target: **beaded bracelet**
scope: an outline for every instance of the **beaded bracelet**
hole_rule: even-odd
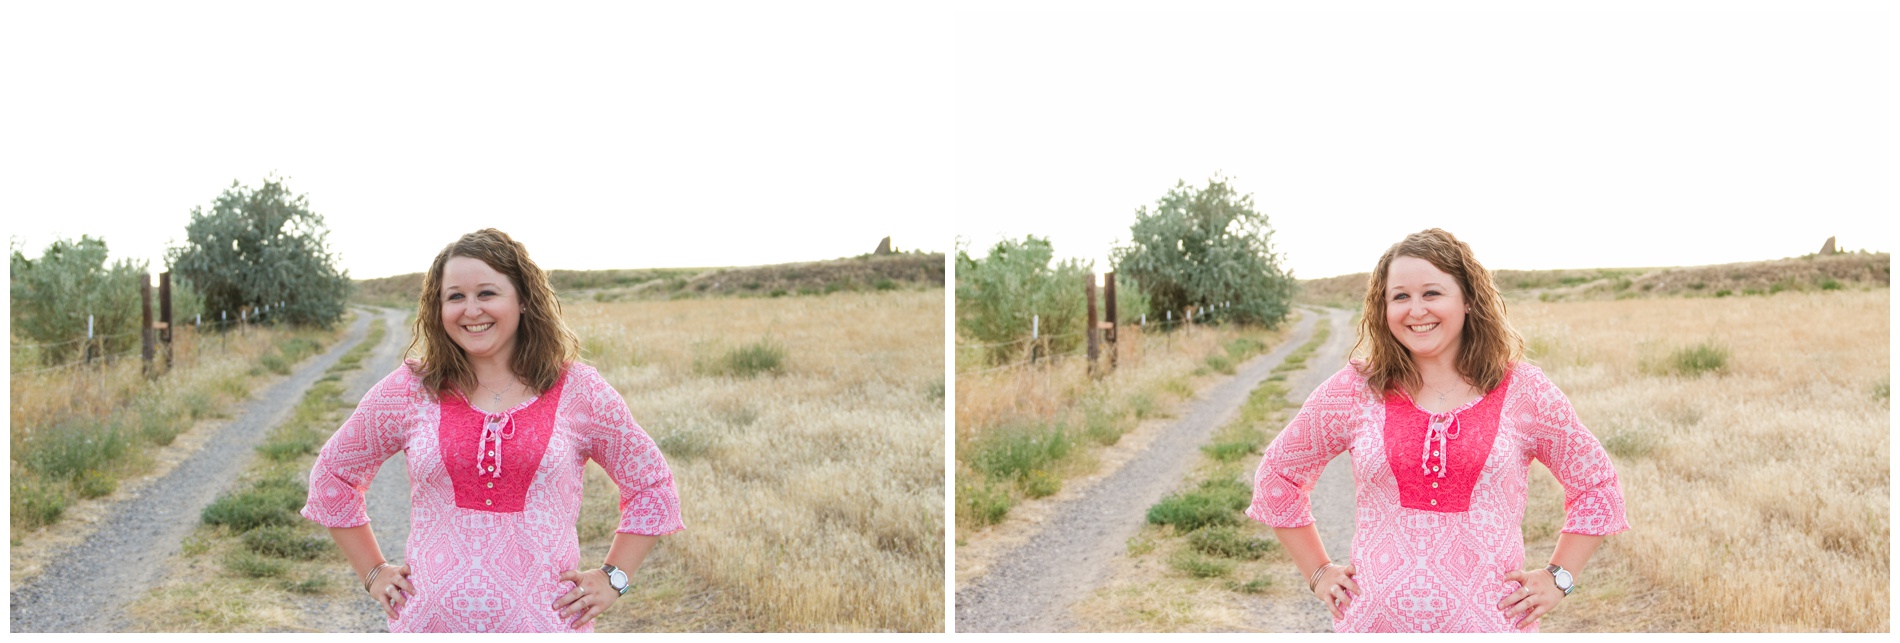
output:
[[[1309,591],[1316,591],[1316,585],[1318,579],[1327,569],[1338,566],[1334,563],[1329,562],[1314,571],[1309,580]]]

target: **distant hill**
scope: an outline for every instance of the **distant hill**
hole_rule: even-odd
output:
[[[944,287],[944,253],[897,253],[808,262],[740,267],[633,269],[580,271],[552,270],[548,273],[554,289],[565,300],[675,299],[688,297],[817,295],[841,291],[882,290]],[[351,302],[385,306],[412,307],[422,285],[422,272],[375,279],[356,280]]]
[[[1815,255],[1766,261],[1682,267],[1549,270],[1539,271],[1497,270],[1492,274],[1507,301],[1535,300],[1548,301],[1621,299],[1641,297],[1712,297],[1766,295],[1785,291],[1828,290],[1846,288],[1886,288],[1890,282],[1890,253],[1859,252],[1828,255]],[[1298,303],[1356,308],[1362,306],[1369,272],[1299,282]]]

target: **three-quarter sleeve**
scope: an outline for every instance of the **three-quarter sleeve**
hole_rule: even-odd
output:
[[[1305,526],[1314,522],[1310,504],[1310,494],[1328,463],[1349,446],[1351,439],[1351,418],[1362,378],[1350,364],[1331,377],[1310,395],[1290,423],[1270,443],[1255,474],[1253,499],[1246,513],[1249,518],[1274,527],[1285,528]]]
[[[1592,433],[1581,423],[1567,397],[1537,369],[1527,369],[1536,411],[1530,426],[1525,427],[1532,444],[1533,456],[1547,467],[1564,488],[1566,518],[1561,531],[1589,535],[1608,535],[1630,529],[1616,471],[1606,451]]]
[[[405,363],[368,391],[347,421],[331,437],[322,448],[310,473],[307,501],[299,514],[327,527],[342,528],[361,526],[369,522],[364,497],[377,471],[388,458],[403,449],[414,408],[414,377]]]
[[[679,498],[670,469],[655,443],[635,422],[624,398],[591,367],[574,365],[570,385],[576,386],[574,426],[583,441],[583,454],[601,465],[619,488],[621,519],[616,532],[647,535],[663,535],[684,529]]]

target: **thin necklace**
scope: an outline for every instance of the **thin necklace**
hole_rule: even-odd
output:
[[[1445,402],[1448,392],[1449,391],[1443,391],[1424,382],[1421,377],[1420,382],[1425,387],[1438,392],[1437,400],[1438,404],[1442,406]]]
[[[494,393],[491,400],[491,406],[498,406],[505,392],[510,392],[517,386],[513,385],[508,387],[507,391],[499,391],[483,383],[478,380],[478,384]]]

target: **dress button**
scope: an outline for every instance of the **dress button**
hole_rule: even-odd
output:
[[[1441,452],[1437,451],[1433,451],[1431,456],[1439,456]],[[489,455],[493,455],[492,451]]]
[[[491,472],[495,471],[495,467],[491,465],[487,468]],[[1435,467],[1434,470],[1436,470]]]
[[[1435,482],[1431,483],[1431,487],[1435,489],[1438,488],[1439,484]],[[491,485],[492,487],[492,482]]]
[[[484,501],[485,505],[491,505],[492,507],[492,499],[488,499]],[[1435,500],[1433,502],[1435,505]]]
[[[1431,501],[1430,499],[1430,503],[1433,507],[1437,505],[1437,503],[1436,499],[1432,499]]]
[[[1438,472],[1439,471],[1439,467],[1435,466],[1434,466],[1430,469],[1434,472]],[[492,471],[492,466],[491,469]]]
[[[487,455],[491,457],[495,456],[495,451],[491,450],[489,451],[488,451]]]
[[[493,488],[494,485],[493,482],[489,482],[485,484],[487,488]],[[1434,487],[1436,487],[1436,484],[1434,484]]]

